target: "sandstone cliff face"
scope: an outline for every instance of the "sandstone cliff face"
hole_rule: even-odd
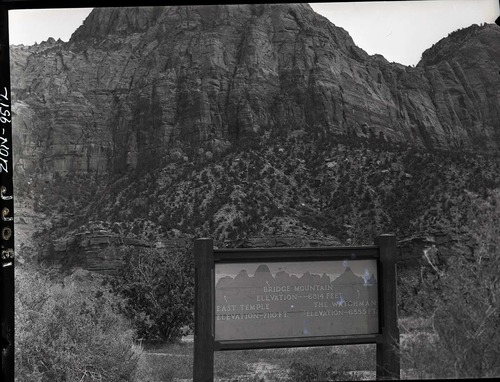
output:
[[[428,93],[438,113],[439,120],[450,140],[462,145],[498,149],[500,141],[500,91],[500,44],[500,27],[493,24],[481,26],[474,25],[466,29],[457,31],[425,52],[418,67],[424,70],[424,74],[428,84]]]
[[[233,142],[249,136],[269,137],[273,134],[286,135],[298,130],[383,137],[388,140],[428,147],[498,150],[500,118],[498,26],[474,27],[469,37],[451,36],[425,53],[422,62],[415,68],[389,63],[381,56],[370,56],[354,44],[348,33],[317,14],[306,4],[252,4],[94,10],[68,43],[51,41],[29,48],[12,47],[14,130],[18,170],[65,174],[83,172],[114,174],[156,165],[162,161],[196,154],[206,157],[225,150]]]

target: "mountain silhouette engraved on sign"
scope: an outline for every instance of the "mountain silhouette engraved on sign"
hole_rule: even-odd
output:
[[[227,275],[220,278],[216,285],[216,289],[220,289],[253,286],[253,287],[262,286],[285,285],[283,284],[298,285],[325,285],[330,284],[340,286],[349,286],[356,285],[371,286],[377,283],[375,275],[371,272],[367,278],[356,275],[348,265],[345,269],[344,272],[337,277],[331,280],[330,276],[325,273],[321,275],[307,271],[303,273],[300,277],[294,274],[290,274],[283,270],[277,271],[274,277],[269,267],[265,264],[261,264],[257,268],[253,276],[249,276],[248,272],[244,269],[240,270],[236,276],[232,277]]]

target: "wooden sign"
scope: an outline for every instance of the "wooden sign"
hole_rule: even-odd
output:
[[[396,238],[392,234],[376,237],[374,245],[359,247],[330,247],[262,249],[214,249],[212,239],[199,239],[195,241],[195,325],[193,382],[213,381],[214,351],[307,346],[358,344],[373,343],[377,344],[377,379],[399,379],[399,333],[397,324],[396,277]]]
[[[215,264],[215,340],[289,338],[320,336],[366,334],[379,333],[377,267],[376,259],[367,260],[333,261]]]

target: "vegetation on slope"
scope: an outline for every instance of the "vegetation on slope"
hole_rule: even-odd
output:
[[[455,151],[425,151],[405,146],[391,146],[380,140],[350,140],[346,137],[297,134],[286,139],[271,141],[267,145],[257,143],[236,146],[225,155],[208,160],[179,161],[152,169],[144,169],[104,184],[88,178],[69,177],[50,185],[51,190],[38,205],[55,207],[62,231],[67,233],[83,224],[100,221],[104,227],[118,234],[129,235],[153,242],[181,233],[190,237],[212,236],[218,245],[235,245],[245,238],[254,235],[307,234],[336,237],[341,243],[362,244],[371,243],[373,236],[391,231],[401,238],[424,232],[437,231],[460,233],[470,232],[469,209],[473,195],[484,197],[488,191],[499,186],[498,173],[500,162],[499,157]]]
[[[490,329],[498,327],[498,231],[499,182],[497,178],[500,162],[498,157],[462,152],[423,151],[404,146],[392,146],[381,140],[353,140],[347,137],[329,136],[316,137],[298,133],[265,145],[257,141],[234,147],[224,155],[207,160],[179,161],[107,181],[98,178],[72,176],[51,184],[38,183],[42,188],[51,189],[37,200],[37,209],[58,216],[54,235],[66,234],[97,225],[117,234],[137,237],[151,243],[174,237],[213,236],[217,245],[237,245],[249,235],[310,235],[318,237],[336,237],[341,244],[369,244],[378,233],[393,232],[403,239],[422,232],[443,231],[472,235],[477,245],[473,259],[456,252],[455,258],[435,272],[431,269],[400,274],[399,305],[404,316],[415,315],[431,320],[432,332],[421,341],[406,342],[402,354],[409,357],[405,364],[413,364],[426,376],[442,377],[491,376],[498,372],[497,336]],[[148,253],[158,260],[159,249],[128,257],[130,265],[143,255],[143,267],[129,267],[130,272],[115,284],[115,291],[129,299],[120,312],[126,312],[143,338],[174,338],[179,337],[181,326],[192,323],[188,305],[164,297],[170,295],[182,295],[183,302],[192,300],[192,269],[188,261],[178,268],[187,282],[181,293],[161,283],[160,277],[154,276],[158,283],[152,284],[140,276],[163,268],[145,260]],[[144,297],[160,300],[165,315],[154,316],[140,300]],[[188,255],[183,251],[166,252],[165,264],[177,263]],[[164,320],[173,312],[182,312],[182,321],[174,325]],[[172,333],[160,333],[159,328],[167,324]],[[434,364],[429,361],[428,354],[433,354]],[[132,254],[131,249],[116,248]],[[56,206],[51,212],[46,206]],[[91,306],[97,302],[93,296]]]

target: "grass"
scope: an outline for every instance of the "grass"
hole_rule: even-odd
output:
[[[272,382],[285,381],[289,382],[298,381],[305,382],[304,376],[310,367],[321,374],[322,370],[331,369],[343,373],[344,377],[348,371],[363,370],[375,370],[375,345],[349,345],[347,346],[334,346],[278,349],[264,349],[216,352],[214,358],[214,371],[215,379],[221,382],[225,381],[230,382],[258,382],[265,381]],[[192,379],[193,355],[193,343],[173,343],[171,344],[147,344],[143,346],[145,350],[139,364],[139,369],[137,375],[137,382],[165,382]]]
[[[295,382],[375,379],[376,359],[376,344],[356,345],[247,350],[215,352],[214,359],[214,379],[219,382]],[[431,320],[422,318],[403,318],[399,320],[400,336],[400,345],[401,379],[420,379],[439,378],[439,366],[436,361],[438,348],[434,346],[436,339]],[[137,382],[173,382],[192,380],[193,354],[193,342],[188,342],[170,343],[144,344],[144,352],[139,364]]]
[[[145,344],[142,356],[139,362],[136,381],[139,382],[166,382],[173,381],[177,379],[187,379],[192,378],[193,358],[193,348],[192,344],[186,343],[172,343],[160,344]]]

